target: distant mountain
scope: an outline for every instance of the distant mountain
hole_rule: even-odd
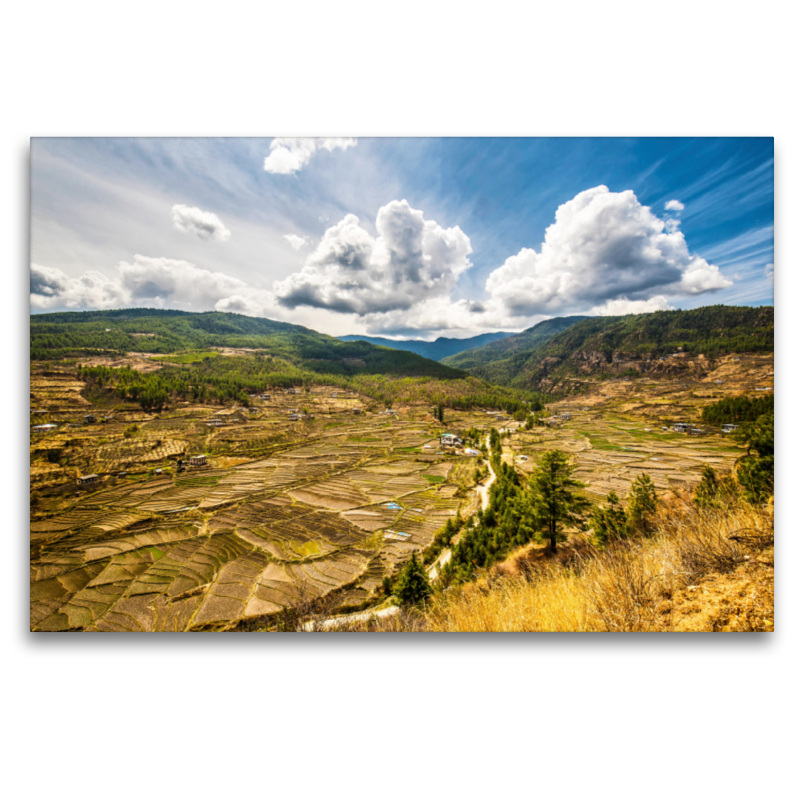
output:
[[[484,360],[480,366],[469,368],[470,373],[496,384],[539,391],[556,392],[565,390],[560,381],[571,376],[632,373],[657,373],[670,369],[669,361],[680,362],[681,358],[661,360],[677,352],[690,357],[703,355],[709,358],[732,352],[770,352],[774,350],[774,307],[738,307],[718,305],[683,311],[660,311],[647,314],[585,318],[545,341],[500,360]],[[462,354],[445,362],[452,366],[464,364]],[[494,344],[480,350],[486,351]]]
[[[337,337],[346,342],[361,341],[398,350],[409,351],[433,360],[440,361],[447,357],[500,340],[514,336],[514,332],[496,332],[483,334],[464,339],[440,337],[431,342],[420,340],[391,340],[386,338],[357,335],[349,335]]]
[[[447,365],[479,374],[475,371],[486,365],[509,357],[517,353],[531,351],[547,342],[554,336],[575,324],[590,318],[585,316],[572,316],[549,319],[517,334],[447,357],[442,361]]]

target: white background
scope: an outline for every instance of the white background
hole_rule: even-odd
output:
[[[794,511],[796,432],[790,428],[796,369],[794,360],[798,205],[797,26],[784,2],[551,3],[545,11],[523,3],[174,3],[162,2],[39,2],[5,7],[0,57],[3,66],[2,181],[5,354],[14,371],[4,373],[10,406],[2,422],[13,443],[3,454],[3,485],[9,501],[3,535],[3,785],[7,797],[265,797],[450,797],[783,798],[795,793],[798,779],[789,772],[797,751],[797,589],[792,585],[800,535]],[[778,339],[777,364],[779,414],[777,631],[774,635],[616,636],[126,636],[31,635],[27,629],[28,137],[66,135],[423,135],[775,135]]]

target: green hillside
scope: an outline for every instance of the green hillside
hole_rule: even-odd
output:
[[[346,375],[368,372],[452,378],[463,377],[463,373],[409,352],[380,347],[363,342],[345,342],[298,325],[222,312],[195,313],[149,309],[128,309],[109,311],[74,312],[34,315],[30,317],[31,358],[35,360],[94,354],[125,354],[129,352],[144,352],[160,354],[184,354],[176,361],[192,361],[191,352],[220,347],[260,350],[266,355],[285,360],[296,366],[313,371]]]
[[[733,352],[768,352],[774,349],[774,307],[735,307],[719,305],[684,311],[660,311],[648,314],[585,318],[542,343],[503,359],[470,368],[469,372],[493,383],[521,388],[540,389],[542,380],[548,379],[551,385],[554,379],[577,373],[590,374],[618,368],[646,370],[656,368],[659,358],[679,350],[688,355],[703,354],[710,358]],[[453,365],[454,359],[447,359],[445,363]]]
[[[386,348],[361,341],[347,342],[298,325],[222,312],[197,313],[148,309],[33,314],[30,319],[30,352],[32,361],[52,361],[100,356],[118,357],[133,353],[147,353],[164,367],[146,375],[126,366],[93,365],[81,370],[81,377],[123,399],[133,399],[148,407],[159,407],[177,398],[216,402],[247,402],[248,394],[278,387],[334,384],[348,387],[381,402],[439,403],[452,407],[483,405],[518,412],[526,399],[538,408],[540,399],[536,395],[487,385],[483,380],[411,352]],[[238,350],[238,354],[221,356],[220,347]]]
[[[522,352],[529,352],[549,341],[552,337],[579,322],[589,318],[585,316],[570,316],[546,320],[518,334],[441,359],[443,364],[477,374],[477,369]]]

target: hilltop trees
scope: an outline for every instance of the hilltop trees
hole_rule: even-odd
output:
[[[559,538],[563,538],[562,528],[573,525],[582,527],[587,513],[592,504],[577,492],[584,485],[571,477],[574,468],[570,463],[566,454],[558,450],[551,450],[544,453],[530,481],[530,492],[531,506],[536,526],[549,541],[550,549],[555,551]]]

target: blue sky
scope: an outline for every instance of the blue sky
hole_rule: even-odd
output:
[[[610,314],[717,304],[772,305],[774,160],[772,138],[505,138],[271,140],[267,139],[33,139],[31,163],[31,312],[137,306],[227,310],[295,322],[330,334],[359,333],[405,337],[466,336],[490,330],[520,330],[548,317],[577,313]]]

